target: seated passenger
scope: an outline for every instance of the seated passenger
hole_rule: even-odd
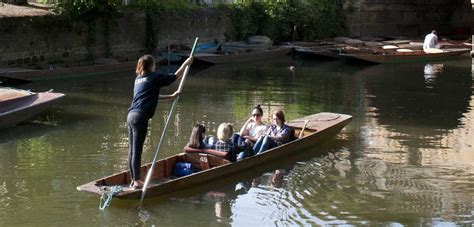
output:
[[[233,134],[233,128],[232,124],[228,123],[223,123],[219,125],[217,132],[217,136],[218,140],[215,144],[215,150],[228,153],[231,158],[231,161],[234,161],[237,147],[235,145],[232,141],[231,139]]]
[[[258,154],[263,152],[269,149],[276,147],[285,143],[289,142],[291,130],[289,126],[285,124],[285,119],[283,111],[278,110],[273,113],[272,118],[274,125],[271,125],[268,129],[266,135],[258,139],[256,143],[253,148],[253,153]]]
[[[262,122],[263,112],[259,104],[253,108],[251,117],[245,122],[241,129],[239,134],[234,134],[232,139],[233,143],[239,146],[246,146],[246,144],[253,146],[260,136],[264,134],[266,129],[266,125]]]
[[[205,138],[208,139],[208,137],[205,137],[205,128],[202,124],[197,124],[193,127],[189,141],[183,150],[188,153],[205,153],[210,154],[227,159],[227,160],[231,161],[235,160],[235,153],[233,152],[225,152],[225,149],[220,149],[223,151],[220,151],[213,149],[211,145],[206,143]],[[215,137],[211,137],[209,141],[211,141],[215,139]],[[217,144],[217,142],[214,143]]]
[[[204,126],[200,124],[196,124],[193,128],[191,134],[188,144],[186,146],[191,148],[198,149],[203,149],[209,147],[205,144],[204,140],[205,136],[205,126]]]

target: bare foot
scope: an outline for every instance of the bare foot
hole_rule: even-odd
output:
[[[133,184],[133,188],[136,189],[141,189],[143,187],[144,183],[143,181],[139,180],[135,180]]]

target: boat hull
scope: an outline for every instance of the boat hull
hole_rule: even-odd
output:
[[[349,60],[356,60],[363,61],[371,63],[380,64],[407,63],[412,62],[424,62],[445,60],[449,60],[458,57],[467,53],[471,50],[467,49],[459,49],[457,50],[447,50],[441,53],[430,53],[418,52],[411,54],[384,54],[386,55],[380,54],[340,54],[338,55]]]
[[[285,47],[283,48],[278,48],[273,50],[254,52],[235,54],[214,54],[196,53],[195,58],[202,61],[213,64],[219,64],[230,63],[245,62],[261,60],[272,58],[289,54],[293,48]]]
[[[309,56],[321,57],[326,58],[335,59],[339,58],[338,54],[335,53],[335,52],[328,50],[333,47],[331,45],[330,47],[320,48],[303,47],[295,48],[296,53],[297,53]]]
[[[0,103],[0,129],[10,127],[29,119],[50,107],[62,98],[65,95],[61,93],[45,92],[38,93]]]
[[[292,123],[288,123],[294,130],[300,130],[304,127],[304,137],[280,146],[269,150],[261,154],[249,157],[237,162],[229,163],[205,170],[200,171],[187,176],[169,180],[164,183],[152,184],[146,191],[145,197],[150,197],[161,196],[202,184],[206,182],[241,172],[257,166],[263,165],[293,155],[320,144],[328,140],[337,135],[344,126],[348,124],[352,117],[350,115],[327,113],[320,113],[296,120]],[[128,170],[124,172],[94,181],[88,183],[77,187],[77,190],[100,195],[105,192],[99,189],[104,186],[111,186],[118,183],[125,185],[128,181],[129,175]],[[200,155],[198,154],[179,154],[168,158],[157,161],[156,170],[152,176],[157,176],[166,174],[162,172],[170,172],[169,162],[174,158],[185,155]],[[124,199],[136,199],[140,198],[142,190],[132,190],[130,191],[123,191],[114,196]],[[324,120],[310,121],[306,127],[303,126],[305,119],[315,119],[319,116],[326,116],[330,115],[337,116],[332,119]],[[142,166],[142,173],[146,173],[151,164]]]
[[[92,75],[97,74],[117,72],[134,69],[136,65],[136,61],[129,61],[120,63],[104,65],[82,66],[66,68],[62,68],[49,70],[32,70],[24,71],[8,72],[4,72],[0,73],[0,77],[3,77],[13,79],[29,80],[33,81],[58,78],[71,77],[82,75]]]

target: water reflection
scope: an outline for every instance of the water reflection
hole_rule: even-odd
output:
[[[456,68],[449,69],[449,75],[445,75],[440,71],[433,71],[437,76],[436,83],[432,83],[430,88],[426,90],[424,78],[421,74],[411,73],[409,72],[423,72],[417,67],[423,67],[420,65],[411,65],[404,68],[380,67],[376,66],[364,71],[366,88],[366,95],[370,104],[369,105],[377,114],[377,118],[381,125],[387,125],[395,131],[409,131],[411,127],[421,126],[435,129],[430,131],[437,135],[436,129],[444,128],[456,128],[459,124],[463,114],[467,112],[472,93],[472,78],[470,74],[465,71],[461,71]]]
[[[437,165],[442,164],[461,165],[471,169],[474,159],[470,158],[470,151],[461,147],[467,141],[453,135],[466,133],[470,134],[468,127],[464,127],[464,115],[470,111],[472,91],[472,78],[467,71],[450,65],[431,65],[425,66],[414,64],[405,68],[381,67],[370,68],[363,74],[367,80],[366,85],[367,108],[374,113],[374,119],[378,122],[370,122],[367,127],[363,127],[362,132],[364,137],[371,138],[365,142],[368,146],[375,148],[368,151],[367,156],[379,158],[392,163],[405,163],[413,165]],[[423,74],[430,73],[433,77],[429,84],[418,74],[409,72],[421,72],[420,67],[427,69]],[[379,151],[387,146],[391,148],[381,152]],[[448,151],[447,149],[457,147],[458,149]]]
[[[437,75],[441,73],[443,70],[444,64],[426,64],[424,68],[424,76],[425,80],[426,88],[431,89],[433,88],[433,84],[435,84]]]
[[[270,172],[249,180],[241,187],[237,187],[235,193],[229,188],[226,193],[208,192],[208,196],[218,197],[215,207],[216,215],[218,219],[225,217],[226,221],[230,212],[231,225],[247,225],[253,223],[270,221],[278,225],[315,225],[385,223],[397,220],[399,214],[408,214],[400,224],[416,223],[420,220],[409,218],[415,216],[428,216],[433,213],[438,213],[440,218],[424,219],[422,223],[429,224],[468,223],[472,220],[471,208],[469,196],[462,193],[466,189],[473,186],[471,182],[452,184],[449,179],[444,179],[437,177],[454,174],[435,168],[420,169],[416,167],[408,167],[397,164],[392,164],[376,159],[363,159],[352,162],[348,153],[337,153],[335,154],[300,162],[289,169],[285,170],[284,183],[280,189],[272,187],[274,176],[282,177],[280,170]]]

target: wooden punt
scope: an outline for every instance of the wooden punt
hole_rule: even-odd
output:
[[[403,53],[394,51],[390,52],[378,53],[342,53],[338,55],[349,60],[358,60],[377,64],[398,63],[421,62],[434,61],[447,60],[455,58],[467,53],[471,50],[469,49],[443,49],[443,52],[437,53],[426,53],[421,50],[416,50],[412,52],[408,53]]]
[[[161,196],[208,182],[220,178],[234,174],[258,166],[293,155],[320,144],[330,139],[338,134],[342,128],[350,122],[352,116],[343,114],[331,113],[319,113],[288,122],[287,124],[293,129],[296,136],[298,136],[304,127],[303,136],[290,142],[257,155],[246,158],[240,161],[230,162],[220,157],[207,153],[181,153],[164,159],[158,160],[153,171],[151,180],[145,195],[146,197]],[[79,191],[101,195],[109,190],[111,186],[119,185],[126,187],[130,184],[130,175],[128,170],[106,177],[78,186],[77,189]],[[176,177],[172,175],[173,168],[177,162],[187,162],[192,163],[193,168],[197,170],[190,175],[182,177]],[[127,188],[129,190],[123,190],[114,196],[123,199],[138,199],[141,195],[142,190],[133,190]],[[141,166],[141,177],[145,177],[152,163]],[[306,121],[308,121],[305,128]]]
[[[322,45],[322,46],[302,47],[295,47],[295,51],[298,53],[303,54],[309,56],[321,57],[335,59],[339,58],[338,54],[330,50],[333,48],[335,48],[335,45]]]
[[[34,93],[27,91],[17,89],[5,88],[0,88],[0,129],[5,128],[16,125],[21,122],[29,119],[35,115],[43,111],[51,106],[57,101],[65,95],[61,93],[45,92]]]
[[[287,55],[292,51],[293,47],[282,47],[271,50],[244,53],[234,54],[219,54],[197,53],[195,55],[195,59],[213,64],[233,63],[242,62],[247,62],[267,59],[280,56]]]
[[[136,65],[136,61],[129,61],[125,62],[102,65],[82,66],[62,68],[47,70],[49,69],[39,70],[18,70],[12,71],[0,72],[0,78],[15,79],[27,80],[34,81],[46,79],[69,77],[81,75],[92,75],[104,73],[109,73],[122,71],[127,70],[133,70]]]

